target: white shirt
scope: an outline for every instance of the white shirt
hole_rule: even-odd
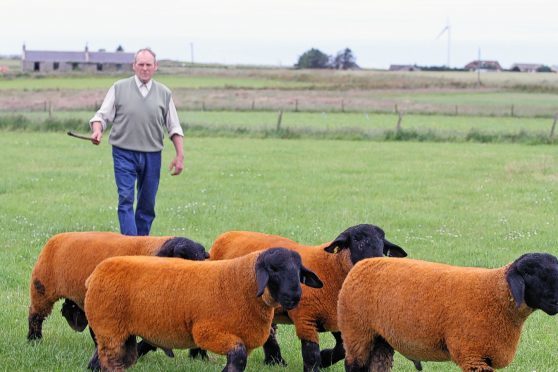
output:
[[[113,84],[107,93],[103,102],[100,108],[89,122],[91,128],[93,122],[101,122],[103,131],[105,131],[108,122],[112,122],[114,120],[116,112],[115,107],[115,89]],[[184,135],[181,127],[175,105],[171,96],[169,104],[169,109],[165,118],[165,124],[170,138],[175,134],[182,136]],[[152,80],[149,80],[145,85],[135,74],[134,77],[135,81],[143,97],[147,95],[153,84]]]

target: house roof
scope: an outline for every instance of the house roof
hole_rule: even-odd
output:
[[[476,68],[485,69],[492,69],[501,70],[501,66],[498,61],[494,60],[475,60],[465,65],[465,69],[478,69]]]
[[[97,63],[111,63],[132,64],[134,61],[134,53],[114,52],[89,52],[90,62]]]
[[[32,51],[26,50],[24,56],[25,60],[29,61],[46,62],[86,62],[85,56],[86,58],[85,52],[77,52],[55,51]]]
[[[116,52],[92,52],[82,51],[78,52],[68,51],[37,51],[25,50],[24,56],[25,60],[33,62],[59,62],[82,63],[104,63],[131,64],[134,60],[134,53]]]

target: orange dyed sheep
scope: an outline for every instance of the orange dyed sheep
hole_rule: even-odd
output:
[[[348,275],[339,296],[338,310],[339,326],[342,333],[346,352],[345,366],[347,371],[391,371],[394,349],[408,358],[427,361],[453,361],[464,371],[492,371],[510,364],[515,354],[524,320],[535,310],[540,309],[550,315],[558,314],[558,259],[551,254],[525,254],[509,265],[494,269],[460,267],[408,259],[374,258],[359,262]]]
[[[109,257],[127,255],[150,255],[170,257],[178,257],[194,260],[202,260],[208,257],[203,246],[186,238],[139,236],[126,236],[109,232],[71,232],[58,234],[50,238],[43,248],[32,271],[30,289],[31,303],[29,309],[29,325],[28,340],[42,339],[42,324],[45,318],[51,313],[54,303],[62,298],[66,299],[62,309],[63,315],[74,330],[82,332],[88,324],[83,311],[83,305],[86,291],[85,284],[86,279],[100,262]]]
[[[216,240],[210,250],[210,260],[228,259],[275,246],[281,246],[295,251],[301,255],[303,264],[318,275],[324,283],[324,288],[320,291],[309,288],[303,289],[302,299],[298,307],[292,310],[278,309],[275,314],[275,323],[295,324],[297,335],[301,340],[304,371],[317,370],[331,365],[344,358],[343,344],[337,325],[337,297],[343,281],[355,263],[366,258],[387,255],[402,257],[407,255],[403,249],[387,240],[382,229],[373,225],[363,224],[349,228],[338,236],[334,241],[315,246],[306,246],[280,236],[244,231],[233,231],[222,234]],[[281,355],[280,349],[275,337],[275,326],[271,331],[268,341],[264,344],[265,362],[269,364],[286,364]],[[334,348],[320,351],[318,332],[332,331],[337,343]]]
[[[301,282],[318,289],[322,284],[318,277],[302,265],[300,256],[296,253],[282,248],[275,248],[262,252],[258,252],[232,260],[200,262],[150,257],[117,257],[106,260],[98,265],[87,281],[87,292],[85,300],[85,311],[97,340],[97,350],[89,364],[90,368],[114,371],[130,367],[137,358],[134,335],[140,336],[151,344],[165,348],[190,348],[195,346],[227,356],[226,371],[244,371],[249,351],[263,344],[268,336],[275,307],[282,306],[290,310],[296,308],[301,296]]]

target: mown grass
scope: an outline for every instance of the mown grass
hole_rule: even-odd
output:
[[[558,133],[550,137],[553,120],[549,118],[488,117],[434,115],[404,115],[398,130],[396,125],[399,119],[396,114],[366,113],[335,113],[283,112],[280,123],[278,112],[266,111],[180,111],[179,116],[188,136],[203,136],[301,138],[327,139],[454,142],[515,142],[537,144],[557,143]],[[92,115],[92,111],[61,111],[50,115],[44,112],[32,112],[7,114],[0,116],[0,129],[40,131],[53,131],[74,130],[89,132],[88,121]]]
[[[230,138],[187,138],[185,142],[186,170],[180,177],[162,175],[153,234],[188,236],[209,248],[217,235],[227,230],[240,229],[280,234],[308,244],[316,244],[331,240],[347,227],[360,223],[374,223],[386,229],[388,239],[401,245],[415,258],[461,265],[497,267],[512,261],[523,253],[537,251],[558,254],[557,216],[558,200],[558,155],[550,147],[501,144],[331,141]],[[41,247],[52,234],[64,231],[117,231],[116,196],[110,152],[106,140],[98,147],[57,132],[49,133],[1,131],[0,184],[0,328],[0,365],[2,370],[84,370],[93,349],[88,335],[74,333],[61,317],[59,303],[45,324],[44,340],[36,345],[26,343],[29,276]],[[553,371],[558,363],[557,319],[536,311],[526,322],[516,358],[507,371]],[[218,371],[224,366],[224,358],[213,354],[209,363],[189,361],[185,351],[176,351],[177,359],[168,359],[160,352],[148,356],[134,368],[140,371]],[[255,351],[248,360],[248,371],[302,371],[299,342],[290,326],[281,326],[279,340],[289,365],[288,369],[264,367],[261,350]],[[427,371],[458,371],[450,363],[425,363]],[[397,355],[395,370],[414,371],[411,363]],[[173,151],[168,141],[164,153],[164,164],[170,163]],[[331,343],[331,336],[323,334],[321,341]],[[342,363],[329,370],[343,371]]]

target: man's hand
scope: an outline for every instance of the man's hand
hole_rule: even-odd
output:
[[[102,135],[102,126],[100,122],[94,122],[93,124],[92,122],[92,127],[93,131],[91,137],[91,141],[94,145],[98,145],[101,143]]]
[[[184,157],[182,156],[176,156],[171,162],[169,167],[169,171],[171,171],[171,175],[173,176],[178,175],[183,171],[184,167]]]

